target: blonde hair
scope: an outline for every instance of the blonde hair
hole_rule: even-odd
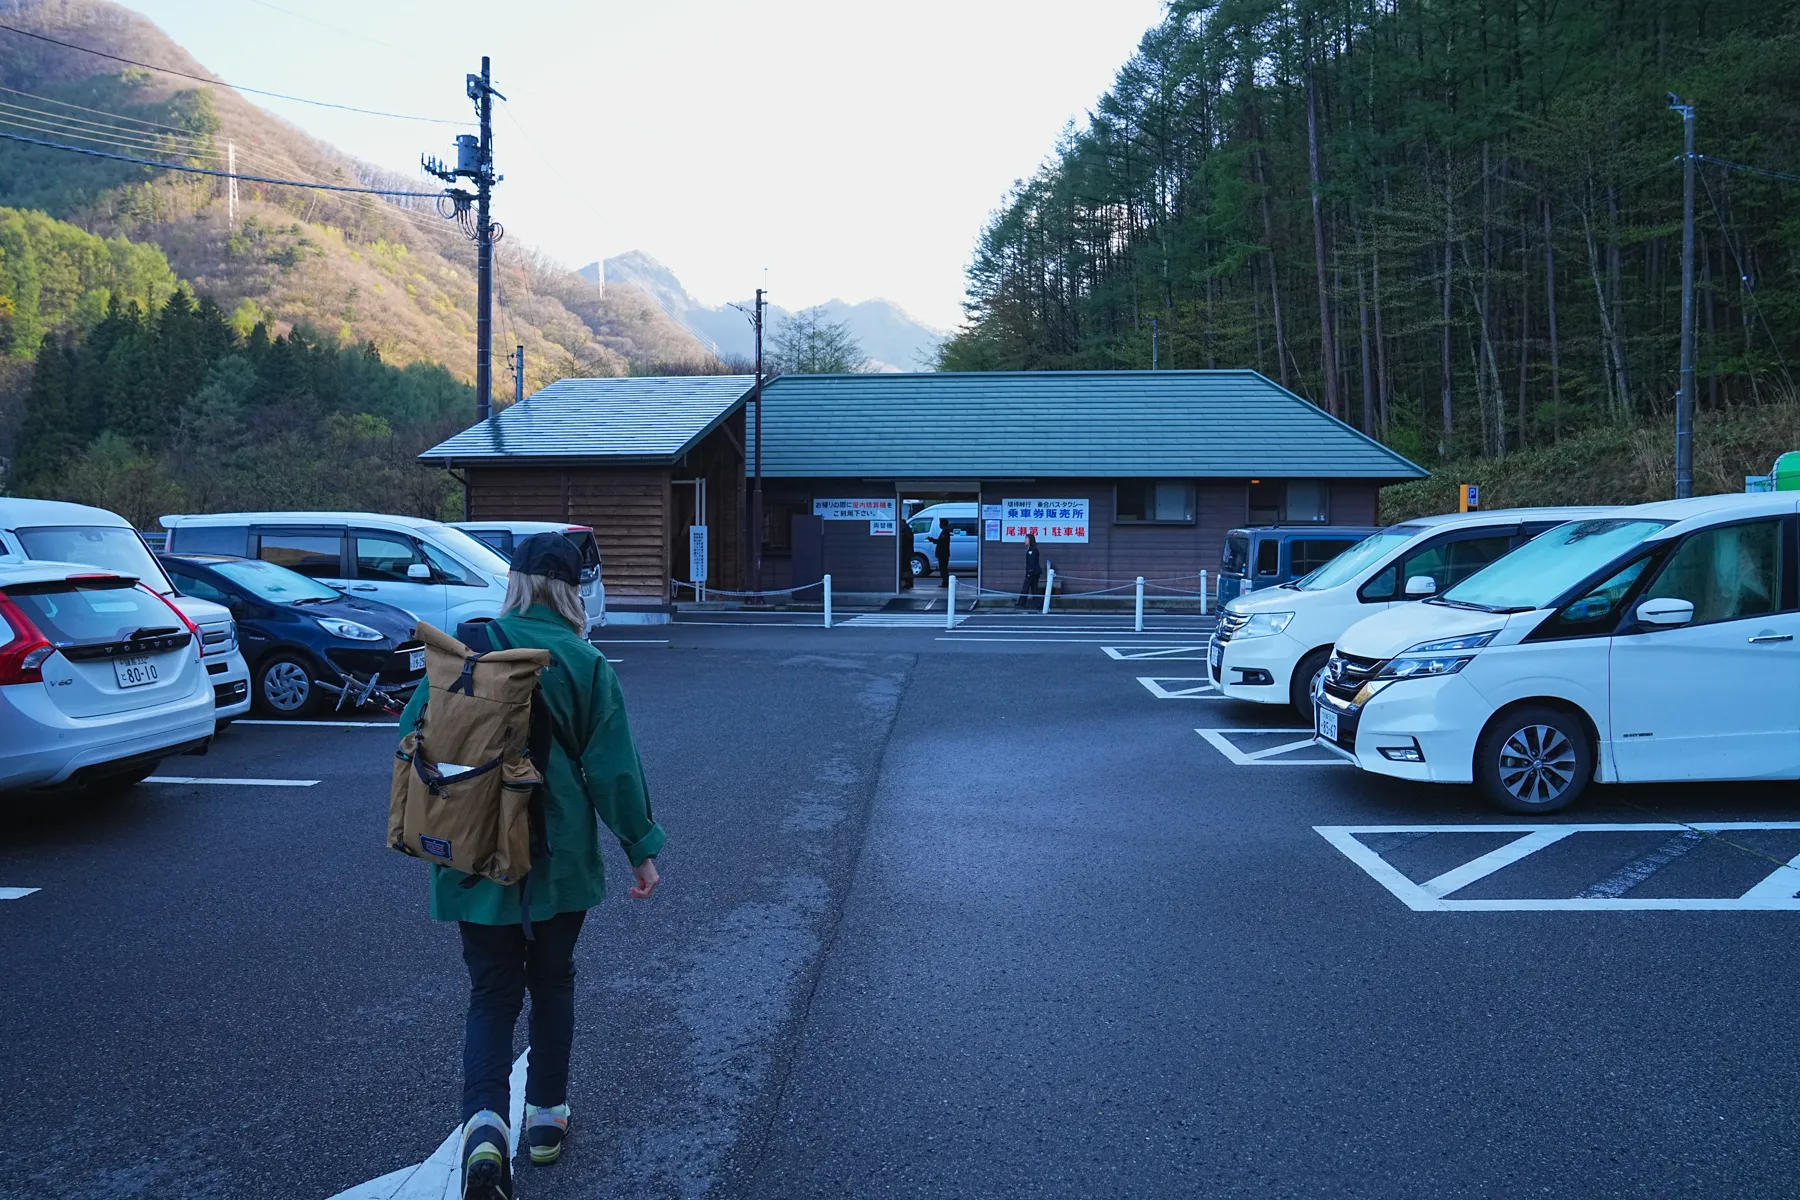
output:
[[[523,613],[533,606],[541,605],[552,609],[584,637],[590,625],[584,601],[575,585],[541,575],[530,575],[514,571],[509,573],[506,592],[500,614]]]

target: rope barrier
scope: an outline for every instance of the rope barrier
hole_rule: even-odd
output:
[[[703,587],[709,597],[715,595],[724,597],[745,598],[761,598],[790,595],[816,588],[822,588],[823,580],[791,588],[759,591],[735,591],[682,581],[671,577],[669,581],[675,589],[686,588],[697,592]]]

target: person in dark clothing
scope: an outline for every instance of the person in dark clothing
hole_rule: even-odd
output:
[[[898,531],[900,570],[899,585],[902,590],[911,590],[914,586],[913,557],[915,550],[915,540],[913,531],[909,522],[903,520],[899,524]]]
[[[1034,534],[1029,532],[1026,536],[1025,551],[1025,581],[1023,592],[1018,601],[1018,607],[1027,607],[1031,597],[1039,589],[1042,569],[1041,553]]]
[[[947,581],[950,573],[950,550],[952,534],[950,522],[940,519],[940,528],[938,534],[929,540],[934,547],[938,574],[941,581]]]

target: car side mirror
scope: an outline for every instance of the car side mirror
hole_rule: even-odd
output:
[[[1661,628],[1678,627],[1689,623],[1694,619],[1695,607],[1691,601],[1670,597],[1646,599],[1638,607],[1635,615],[1638,622],[1644,625]]]
[[[1438,588],[1435,577],[1429,576],[1412,576],[1407,579],[1405,587],[1405,595],[1410,598],[1430,596],[1437,594]]]
[[[428,581],[432,576],[431,568],[423,563],[414,562],[409,565],[406,573],[409,580]]]

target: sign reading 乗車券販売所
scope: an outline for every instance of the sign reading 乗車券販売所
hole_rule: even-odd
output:
[[[813,499],[813,515],[827,520],[864,520],[892,522],[896,520],[896,501],[892,499]]]
[[[1006,542],[1024,542],[1028,534],[1034,534],[1039,542],[1088,543],[1089,501],[1085,499],[1039,499],[1003,500],[1002,540]]]

